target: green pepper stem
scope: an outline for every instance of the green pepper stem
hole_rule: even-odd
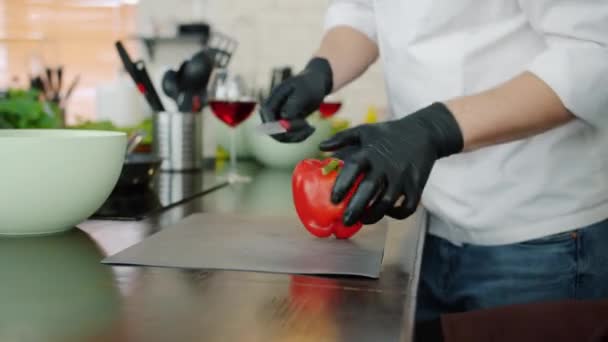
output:
[[[327,175],[332,172],[338,170],[338,169],[340,166],[340,161],[337,159],[332,159],[329,163],[322,168],[322,173],[323,175]]]

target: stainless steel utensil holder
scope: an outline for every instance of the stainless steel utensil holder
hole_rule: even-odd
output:
[[[202,113],[158,112],[154,118],[154,128],[153,147],[154,151],[162,160],[160,169],[163,171],[192,171],[201,170],[203,161],[202,156]]]

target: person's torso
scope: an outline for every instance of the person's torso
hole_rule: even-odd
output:
[[[608,135],[577,120],[566,125],[531,138],[494,146],[440,160],[434,168],[423,196],[425,207],[457,229],[437,233],[453,239],[487,244],[515,242],[573,228],[567,225],[586,225],[608,216]],[[462,0],[446,1],[374,0],[378,38],[391,110],[393,116],[400,117],[435,102],[483,91],[498,85],[524,72],[533,59],[546,48],[542,35],[533,29],[516,0],[490,0],[484,1]]]

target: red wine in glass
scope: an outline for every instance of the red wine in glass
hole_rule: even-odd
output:
[[[247,119],[253,112],[256,105],[256,101],[240,101],[218,100],[211,100],[209,104],[215,116],[228,125],[234,128]]]
[[[328,118],[332,116],[339,111],[343,103],[339,102],[324,102],[319,106],[319,111],[321,115],[321,117],[326,118]]]

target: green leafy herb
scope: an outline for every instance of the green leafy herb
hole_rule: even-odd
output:
[[[0,128],[16,129],[35,128],[57,128],[61,127],[61,110],[57,105],[51,102],[44,102],[39,99],[39,92],[35,90],[10,89],[4,96],[0,97]]]
[[[109,120],[105,121],[86,121],[70,127],[71,128],[75,129],[98,130],[115,131],[123,132],[129,135],[134,132],[139,130],[144,131],[146,135],[142,142],[144,144],[152,144],[153,126],[152,119],[149,118],[144,120],[139,124],[134,126],[124,127],[119,127],[115,125]]]

